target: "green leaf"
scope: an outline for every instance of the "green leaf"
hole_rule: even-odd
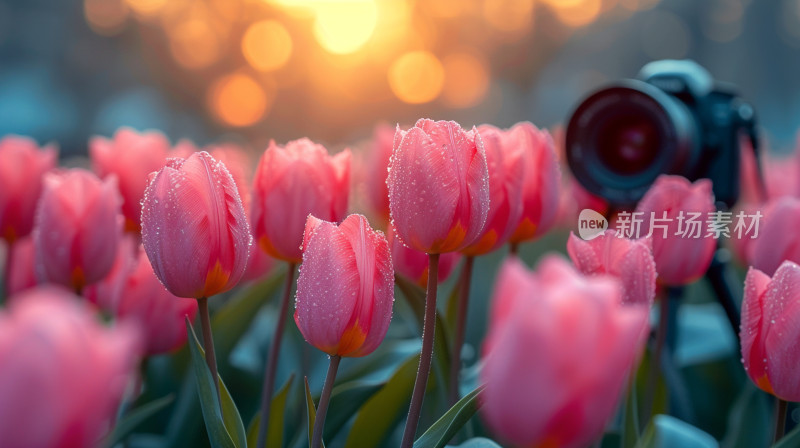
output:
[[[461,444],[456,446],[452,445],[447,445],[447,447],[458,448],[503,448],[499,444],[489,439],[481,437],[470,439]]]
[[[107,438],[106,442],[102,445],[110,447],[122,441],[142,423],[146,420],[151,417],[159,411],[165,408],[174,401],[174,395],[171,394],[142,405],[137,408],[132,410],[120,421],[116,424],[112,432]]]
[[[620,432],[621,443],[618,445],[624,448],[631,448],[635,446],[640,436],[639,425],[639,412],[637,398],[636,378],[634,376],[628,383],[628,392],[624,403],[622,424],[622,428]]]
[[[307,377],[304,377],[305,392],[306,400],[307,411],[308,431],[308,439],[309,447],[311,448],[312,439],[313,435],[313,430],[315,422],[316,416],[316,410],[315,406],[310,390]],[[322,447],[325,447],[324,442],[322,442]]]
[[[650,373],[653,366],[653,354],[649,348],[645,350],[637,370],[634,377],[636,388],[636,408],[638,411],[638,416],[635,420],[637,424],[636,431],[637,440],[645,423],[649,421],[650,417],[659,414],[663,414],[667,415],[669,412],[669,392],[663,371],[658,374],[655,385],[655,391],[651,394],[652,400],[650,409],[644,409],[648,406],[643,402],[648,394],[647,388],[649,387]],[[623,432],[623,440],[627,439]],[[627,444],[626,446],[634,446]]]
[[[350,448],[375,447],[380,445],[389,435],[408,408],[414,385],[419,358],[418,354],[407,359],[392,376],[380,391],[373,395],[361,408],[357,415],[347,439],[345,447]]]
[[[324,440],[332,440],[344,426],[351,417],[358,411],[361,406],[383,387],[387,383],[369,383],[361,381],[353,381],[334,387],[332,392],[324,433]]]
[[[787,434],[772,447],[774,448],[795,448],[800,446],[800,424]]]
[[[475,414],[482,404],[479,395],[485,386],[480,386],[461,399],[426,431],[420,438],[415,441],[414,448],[439,448],[444,447],[449,440],[453,438],[464,424]]]
[[[286,274],[283,270],[272,275],[266,279],[244,290],[226,302],[212,317],[211,324],[215,340],[215,345],[217,352],[226,355],[231,353],[238,341],[248,329],[252,321],[262,306],[271,299],[282,285]]]
[[[666,415],[656,415],[648,425],[643,436],[639,441],[636,448],[672,448],[676,447],[687,448],[718,448],[719,445],[716,439],[707,433],[691,425],[676,418]]]
[[[186,319],[186,323],[193,369],[196,375],[198,394],[200,398],[201,408],[211,445],[215,448],[243,448],[240,442],[237,446],[230,434],[232,429],[234,433],[238,432],[237,424],[230,428],[226,427],[227,420],[223,418],[211,373],[205,363],[204,352],[188,319]],[[223,384],[220,391],[224,399],[230,399]],[[226,393],[222,394],[222,388]]]
[[[247,448],[247,437],[244,425],[238,410],[226,386],[220,377],[218,376],[220,387],[220,392],[222,399],[222,415],[225,426],[229,432],[233,431],[234,436],[233,440],[237,448]]]
[[[756,388],[751,382],[747,381],[742,388],[728,415],[727,431],[721,445],[730,448],[745,448],[769,446],[773,433],[773,410],[767,401],[768,395]]]
[[[293,373],[272,399],[270,411],[270,420],[267,435],[266,446],[273,447],[283,447],[284,424],[284,420],[287,396],[293,382],[294,375]],[[250,424],[247,431],[247,441],[249,447],[255,447],[257,442],[261,416],[260,412],[257,412]]]

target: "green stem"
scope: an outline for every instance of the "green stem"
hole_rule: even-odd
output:
[[[776,409],[775,428],[774,435],[773,444],[778,442],[784,436],[785,432],[785,423],[787,414],[788,402],[776,397]]]
[[[294,273],[296,265],[294,262],[289,262],[285,285],[276,327],[270,346],[262,389],[260,420],[257,442],[257,448],[264,448],[266,443],[266,439],[269,423],[272,397],[276,371],[281,345],[282,336],[284,332],[285,323],[294,280]]]
[[[215,351],[211,328],[210,317],[208,306],[208,298],[202,297],[197,299],[198,303],[198,310],[200,315],[206,362],[213,378],[217,396],[217,401],[221,408],[221,399]]]
[[[433,351],[435,332],[436,301],[438,277],[439,254],[429,254],[429,270],[422,335],[422,349],[407,420],[402,441],[401,448],[411,448],[414,441],[424,399],[424,395],[430,371]]]
[[[668,330],[669,302],[669,298],[667,294],[663,294],[660,298],[659,324],[656,330],[656,338],[653,356],[650,361],[650,368],[648,375],[643,403],[644,407],[644,411],[648,417],[652,415],[652,409],[655,397],[655,392],[661,368],[661,358]]]
[[[313,434],[311,448],[321,448],[325,420],[331,394],[334,384],[336,375],[341,358],[339,355],[330,356],[330,363],[316,413],[316,417],[313,430]]]
[[[448,402],[451,408],[459,399],[459,375],[461,367],[461,353],[465,337],[465,330],[470,290],[474,260],[474,256],[466,256],[464,265],[459,282],[459,298],[455,331],[454,344],[451,353],[450,380]]]

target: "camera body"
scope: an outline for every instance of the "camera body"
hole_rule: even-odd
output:
[[[741,99],[732,85],[714,81],[709,72],[695,62],[687,60],[664,60],[650,63],[643,67],[636,79],[624,80],[596,91],[581,102],[570,118],[566,133],[566,153],[568,164],[575,177],[587,190],[604,198],[614,207],[625,208],[634,206],[660,174],[681,175],[691,180],[706,178],[711,179],[716,200],[730,208],[739,198],[739,183],[741,138],[744,131],[756,143],[754,109]]]

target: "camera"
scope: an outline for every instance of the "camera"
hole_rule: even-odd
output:
[[[739,196],[740,153],[743,134],[749,138],[758,161],[755,113],[753,107],[739,97],[733,85],[715,81],[707,70],[691,60],[662,60],[649,63],[642,68],[636,79],[623,80],[595,91],[580,103],[569,120],[566,132],[566,158],[573,175],[589,191],[607,200],[612,207],[627,208],[635,205],[660,174],[681,175],[693,181],[700,178],[711,179],[716,200],[731,208]]]

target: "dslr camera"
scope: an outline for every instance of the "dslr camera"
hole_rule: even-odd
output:
[[[592,93],[578,105],[569,120],[566,132],[566,157],[573,175],[587,190],[605,199],[615,208],[628,208],[635,205],[660,174],[681,175],[693,181],[700,178],[711,179],[716,200],[730,208],[739,197],[740,150],[743,136],[749,137],[758,162],[755,113],[752,106],[739,97],[733,85],[715,81],[707,70],[691,60],[661,60],[644,65],[636,79],[623,80]]]

